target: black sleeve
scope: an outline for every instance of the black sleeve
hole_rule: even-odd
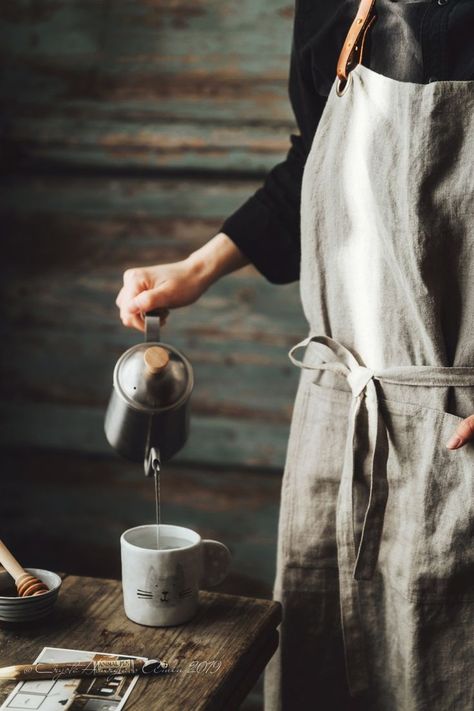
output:
[[[311,76],[311,64],[310,53],[296,50],[295,31],[292,46],[289,81],[289,96],[300,134],[290,136],[291,146],[284,161],[275,166],[268,174],[262,186],[235,212],[225,220],[220,230],[229,236],[262,274],[271,282],[281,284],[298,280],[300,268],[300,199],[303,170],[313,137],[327,98],[316,93]]]
[[[270,171],[262,187],[225,221],[221,228],[270,282],[285,283],[299,279],[300,255],[300,200],[303,169],[318,124],[336,74],[337,59],[348,30],[357,12],[359,0],[296,0],[296,4],[289,81],[289,94],[299,133],[291,136],[291,147],[285,160]],[[375,71],[400,81],[425,82],[432,76],[442,79],[470,79],[473,69],[472,46],[466,29],[472,25],[473,3],[468,0],[459,0],[448,13],[442,25],[440,12],[428,1],[412,3],[380,3],[374,30],[369,34],[364,63]],[[445,52],[438,51],[441,39]]]

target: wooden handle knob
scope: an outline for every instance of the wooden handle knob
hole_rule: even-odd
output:
[[[148,372],[152,374],[156,374],[160,372],[168,365],[170,358],[167,350],[158,346],[150,346],[144,353],[144,361]]]

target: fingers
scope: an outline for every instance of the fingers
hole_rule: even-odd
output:
[[[116,304],[119,309],[120,309],[122,303],[124,298],[124,287],[122,287],[119,292],[115,301]]]
[[[131,314],[138,311],[134,304],[134,298],[139,293],[150,286],[146,270],[144,269],[129,269],[124,272],[123,280],[124,284],[119,295],[121,302],[119,306],[122,310]]]
[[[455,432],[447,442],[446,447],[450,449],[457,449],[466,444],[469,440],[474,439],[474,414],[473,414],[463,420],[458,426]]]
[[[139,268],[125,270],[123,278],[124,283],[118,294],[115,302],[120,311],[120,317],[124,326],[135,328],[140,331],[144,331],[144,325],[143,314],[154,309],[162,309],[163,313],[161,324],[165,324],[168,313],[167,309],[169,297],[166,279],[157,285],[157,278],[156,271]]]
[[[144,321],[141,314],[131,314],[122,318],[122,323],[128,327],[135,328],[143,333],[145,330]]]
[[[136,268],[125,270],[123,277],[123,286],[120,290],[115,302],[119,309],[122,322],[125,326],[135,328],[143,332],[144,330],[144,324],[140,309],[135,302],[135,297],[144,289],[148,289],[148,275],[145,269]]]
[[[163,286],[159,286],[161,287],[142,291],[134,299],[135,308],[144,313],[156,309],[162,309],[166,310],[167,300],[167,293]]]

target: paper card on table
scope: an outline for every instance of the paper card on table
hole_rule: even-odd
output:
[[[121,711],[139,676],[116,675],[105,677],[86,677],[74,679],[64,679],[20,682],[13,690],[0,708],[0,710],[17,711],[28,709],[42,711]],[[34,662],[87,661],[108,658],[116,660],[125,659],[146,659],[136,656],[45,647]]]

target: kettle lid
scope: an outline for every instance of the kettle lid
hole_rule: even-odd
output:
[[[145,342],[136,345],[126,351],[118,360],[114,372],[114,385],[117,391],[128,404],[135,409],[150,412],[155,412],[177,407],[188,398],[193,387],[193,373],[191,365],[186,357],[176,349],[166,344]]]

